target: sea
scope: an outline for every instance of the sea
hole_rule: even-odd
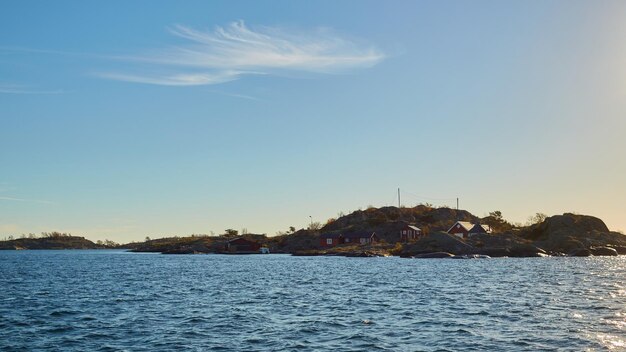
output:
[[[0,351],[392,351],[626,351],[626,257],[568,257],[473,259],[469,260],[431,259],[317,257],[295,257],[287,255],[170,255],[135,253],[116,250],[43,250],[39,251],[0,251]]]

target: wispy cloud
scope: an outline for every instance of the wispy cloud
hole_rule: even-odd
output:
[[[234,98],[242,99],[260,102],[266,102],[267,100],[248,95],[242,94],[238,94],[220,91],[214,90],[209,90],[209,92],[210,92]]]
[[[0,200],[8,201],[27,202],[37,203],[48,204],[55,204],[54,202],[45,200],[27,199],[10,197],[0,196]]]
[[[358,44],[352,40],[344,38],[329,29],[317,29],[306,34],[275,27],[260,27],[256,29],[248,28],[242,20],[223,27],[218,27],[211,31],[201,31],[180,25],[175,26],[169,30],[174,35],[187,41],[182,45],[141,55],[116,57],[117,59],[142,65],[141,70],[136,68],[131,72],[101,72],[96,74],[103,78],[140,83],[181,86],[218,84],[238,79],[245,75],[256,74],[276,74],[287,71],[323,73],[334,73],[354,69],[372,67],[384,59],[385,55],[373,46]]]
[[[61,94],[65,92],[61,90],[44,90],[34,89],[28,86],[18,85],[6,84],[0,83],[0,94]]]
[[[105,72],[96,74],[103,78],[130,82],[160,85],[180,86],[203,85],[207,85],[223,83],[237,79],[240,73],[236,72],[195,73],[168,73],[147,75],[109,72]]]

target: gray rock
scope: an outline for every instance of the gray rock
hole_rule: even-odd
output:
[[[596,247],[590,249],[591,253],[595,256],[618,256],[618,253],[616,249],[608,247]]]
[[[576,257],[587,257],[592,255],[591,251],[588,249],[580,248],[574,250],[569,253],[569,256]]]
[[[626,246],[614,246],[611,248],[614,248],[620,256],[621,255],[625,255],[626,253]]]
[[[511,257],[537,257],[542,256],[547,252],[540,248],[530,244],[524,245],[516,245],[510,249]]]
[[[491,257],[507,257],[511,256],[510,249],[508,248],[482,248],[479,252],[480,254],[485,255]]]
[[[421,259],[440,258],[449,258],[454,256],[453,254],[446,252],[435,252],[431,253],[428,253],[415,255],[414,258]]]
[[[463,255],[456,255],[450,258],[453,259],[490,259],[491,257],[487,255],[479,254],[467,254]]]

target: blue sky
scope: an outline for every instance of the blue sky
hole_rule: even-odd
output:
[[[271,234],[290,226],[305,227],[311,218],[321,222],[359,208],[394,204],[397,187],[403,190],[403,205],[412,206],[421,202],[453,206],[459,196],[461,207],[481,216],[498,209],[512,222],[523,222],[536,211],[552,215],[570,211],[598,216],[613,230],[626,230],[624,214],[626,151],[626,4],[622,2],[370,1],[268,1],[251,2],[97,1],[55,2],[5,1],[0,7],[0,237],[32,232],[64,231],[94,239],[111,239],[119,242],[177,234],[222,232],[226,227]]]

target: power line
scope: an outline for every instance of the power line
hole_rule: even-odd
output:
[[[407,191],[403,190],[402,193],[413,197],[419,199],[429,200],[446,201],[456,200],[456,198],[439,198],[429,197],[417,195]]]

